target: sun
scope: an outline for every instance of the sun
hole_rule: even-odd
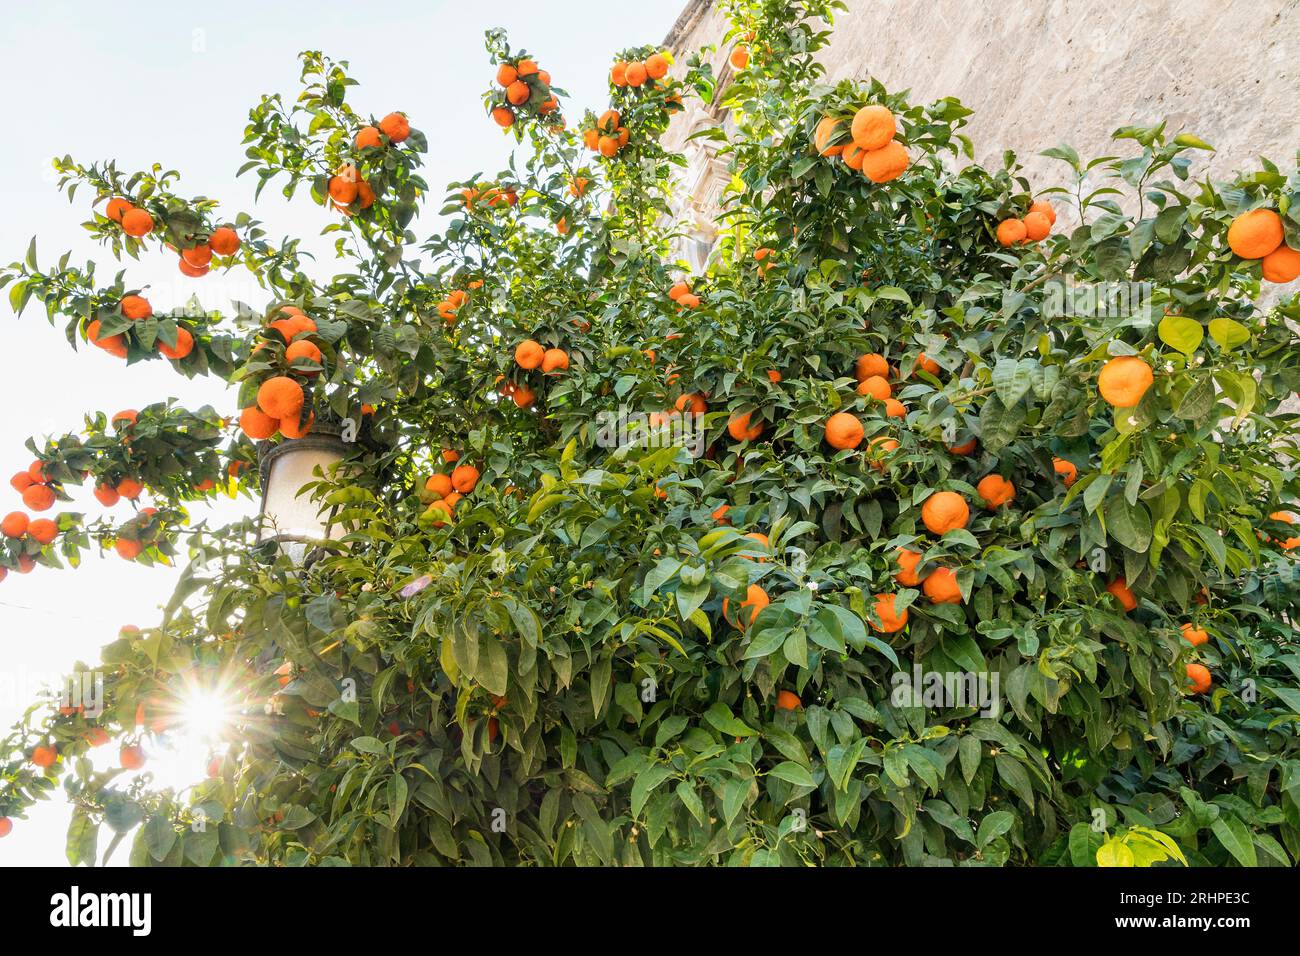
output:
[[[210,744],[223,740],[232,726],[238,711],[234,699],[220,688],[195,688],[187,688],[180,698],[177,706],[179,729],[181,733],[192,740]]]

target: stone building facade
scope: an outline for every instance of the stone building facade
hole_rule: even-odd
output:
[[[954,95],[975,112],[966,128],[979,163],[999,165],[1003,150],[1014,149],[1036,189],[1064,183],[1066,166],[1036,154],[1048,147],[1068,142],[1085,158],[1115,153],[1110,133],[1125,125],[1152,125],[1167,118],[1170,131],[1195,133],[1216,147],[1191,172],[1221,174],[1256,164],[1260,155],[1290,167],[1300,149],[1300,52],[1300,0],[889,0],[847,0],[849,11],[836,17],[832,42],[822,55],[829,82],[872,74],[892,90],[910,89],[914,102]],[[685,153],[689,162],[682,216],[700,223],[699,246],[708,241],[708,223],[726,172],[705,147],[686,140],[700,126],[727,121],[719,111],[697,105],[674,120],[664,143]],[[731,73],[722,39],[728,26],[714,0],[689,0],[664,43],[678,53],[715,44],[711,59],[715,73],[724,84]]]

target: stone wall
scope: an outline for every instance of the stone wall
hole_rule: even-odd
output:
[[[1218,150],[1192,170],[1220,175],[1255,164],[1260,154],[1289,167],[1300,145],[1300,0],[902,0],[847,0],[849,11],[836,17],[833,43],[822,53],[830,81],[873,74],[892,91],[911,88],[913,100],[927,102],[951,94],[975,111],[965,131],[973,138],[977,161],[999,165],[1003,149],[1015,150],[1036,189],[1063,183],[1064,165],[1035,154],[1065,141],[1087,157],[1113,154],[1110,133],[1124,125],[1152,125],[1167,117],[1171,131],[1195,132]],[[727,26],[713,0],[690,0],[665,43],[678,52],[720,43]],[[676,146],[707,117],[690,111],[677,120],[666,141]],[[713,55],[715,73],[726,79],[726,48]]]

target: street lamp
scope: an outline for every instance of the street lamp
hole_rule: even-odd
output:
[[[319,479],[318,474],[326,476],[346,457],[349,445],[342,440],[339,426],[317,420],[311,433],[302,438],[283,440],[277,444],[259,443],[259,473],[262,496],[259,518],[258,541],[273,540],[297,563],[302,563],[311,547],[325,540],[341,538],[349,529],[342,523],[334,521],[336,508],[324,506],[303,490],[304,486]]]

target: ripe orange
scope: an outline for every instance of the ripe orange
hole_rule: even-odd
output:
[[[661,79],[666,75],[669,69],[669,65],[665,55],[656,52],[646,59],[644,63],[647,74],[652,79]]]
[[[675,409],[679,412],[688,412],[696,417],[705,414],[708,408],[706,400],[703,395],[696,393],[687,393],[678,397],[674,405]]]
[[[777,700],[777,709],[791,711],[801,707],[801,701],[797,694],[787,690],[783,690],[778,693]]]
[[[309,412],[306,422],[301,421],[301,412],[295,414],[280,420],[278,424],[279,430],[283,437],[287,439],[300,439],[309,434],[314,424],[314,412]]]
[[[885,411],[887,417],[892,417],[905,418],[907,413],[907,408],[902,402],[892,398],[885,399]]]
[[[153,313],[152,307],[148,301],[139,295],[129,295],[121,298],[120,305],[121,311],[126,318],[133,320],[140,320],[150,317]]]
[[[491,117],[501,128],[507,128],[513,125],[515,117],[513,111],[506,107],[502,106],[497,106],[491,112]]]
[[[899,443],[894,439],[882,435],[871,438],[867,450],[873,467],[883,472],[887,465],[887,457],[899,447]]]
[[[49,519],[37,519],[30,522],[28,529],[29,535],[41,545],[47,545],[53,542],[58,534],[58,528],[55,522]]]
[[[508,87],[518,79],[518,73],[515,67],[508,63],[502,63],[499,67],[496,76],[496,80],[497,84],[504,88]]]
[[[29,466],[26,472],[33,483],[43,484],[49,481],[44,469],[44,462],[40,460],[35,460]]]
[[[0,838],[3,838],[9,835],[13,829],[13,822],[7,817],[0,817]]]
[[[87,741],[92,748],[96,748],[108,743],[110,739],[109,735],[105,729],[101,727],[94,727],[87,733]]]
[[[763,424],[760,422],[750,426],[751,413],[745,413],[740,415],[733,416],[729,421],[727,426],[729,435],[736,441],[751,441],[760,437],[763,431]]]
[[[1284,231],[1282,221],[1275,211],[1260,208],[1244,213],[1234,218],[1227,231],[1227,241],[1232,252],[1243,259],[1260,259],[1275,251],[1283,243]]]
[[[1046,217],[1050,226],[1055,224],[1057,216],[1053,207],[1050,201],[1040,199],[1032,202],[1029,210],[1030,214],[1036,213],[1040,213]]]
[[[24,470],[16,473],[10,480],[11,487],[20,493],[24,491],[34,483],[28,471]]]
[[[449,448],[443,448],[441,451],[441,456],[444,462],[449,464],[453,464],[459,460],[460,456],[459,452]]]
[[[132,208],[124,213],[121,220],[122,229],[128,236],[140,238],[151,232],[154,227],[154,221],[152,217],[147,211],[137,208]]]
[[[843,150],[840,154],[842,160],[849,168],[858,171],[862,170],[866,152],[854,143],[850,142],[844,146]]]
[[[857,389],[857,394],[865,396],[870,396],[882,402],[892,396],[892,389],[887,380],[880,376],[874,375],[862,380]]]
[[[641,62],[630,62],[625,71],[625,78],[628,86],[635,88],[641,87],[648,80],[648,71],[646,65]]]
[[[379,128],[389,139],[394,144],[399,144],[407,139],[410,134],[410,124],[406,117],[399,113],[394,112],[385,116],[379,123]]]
[[[749,64],[750,54],[748,48],[743,45],[737,45],[730,54],[729,61],[732,67],[737,70],[742,70]]]
[[[625,61],[620,61],[615,63],[611,69],[610,76],[610,82],[617,87],[623,87],[627,85],[626,76],[626,70],[629,64]]]
[[[969,520],[969,508],[964,498],[955,492],[941,491],[930,495],[921,508],[922,522],[931,533],[942,535],[952,530],[964,528]]]
[[[1153,373],[1151,368],[1144,360],[1137,356],[1121,356],[1110,359],[1106,362],[1099,374],[1097,384],[1100,395],[1108,404],[1118,408],[1129,408],[1137,405],[1153,383]]]
[[[124,745],[119,752],[119,757],[120,765],[123,769],[130,770],[137,770],[144,766],[146,759],[142,748],[138,745]]]
[[[998,474],[990,474],[981,479],[977,486],[977,491],[988,508],[992,510],[1010,502],[1015,497],[1015,489],[1013,483]]]
[[[921,562],[923,554],[906,548],[902,548],[897,552],[895,560],[900,570],[894,574],[894,579],[899,583],[907,587],[913,588],[919,586],[924,579],[917,574],[917,568]]]
[[[951,569],[944,567],[939,567],[926,577],[921,588],[932,604],[959,604],[963,601],[956,574]]]
[[[831,156],[840,155],[844,151],[846,144],[842,143],[830,146],[830,141],[837,133],[837,129],[841,121],[832,117],[824,117],[818,123],[814,133],[814,146],[820,156]]]
[[[1071,487],[1077,479],[1077,467],[1070,461],[1060,458],[1053,458],[1053,468],[1055,473],[1062,476],[1064,483],[1067,488]]]
[[[1039,212],[1029,212],[1022,221],[1026,234],[1026,239],[1031,242],[1037,242],[1047,237],[1051,230],[1051,223],[1047,216]]]
[[[213,252],[209,244],[203,243],[190,248],[181,250],[180,254],[182,262],[196,269],[206,270],[209,266],[212,258]]]
[[[699,307],[701,301],[699,297],[693,293],[687,292],[677,299],[679,306],[693,310]]]
[[[428,478],[425,484],[425,489],[440,498],[444,498],[451,493],[453,489],[451,477],[443,473],[435,473]]]
[[[1190,689],[1192,693],[1203,694],[1209,691],[1213,683],[1211,673],[1204,665],[1197,663],[1191,663],[1186,665],[1185,671],[1187,678],[1190,682]]]
[[[876,184],[881,184],[894,180],[905,172],[911,162],[905,147],[897,141],[890,141],[882,148],[865,152],[860,169],[866,177]]]
[[[534,60],[527,58],[523,58],[518,61],[516,65],[517,72],[520,77],[529,76],[536,74],[540,71],[538,65]]]
[[[670,299],[674,301],[678,301],[684,296],[691,293],[690,285],[683,281],[675,284],[671,287],[668,294]]]
[[[1284,243],[1262,258],[1262,276],[1267,281],[1280,284],[1291,282],[1300,276],[1300,251],[1294,250]]]
[[[121,431],[128,427],[137,423],[139,412],[133,409],[128,409],[117,412],[111,417],[111,422],[116,431]]]
[[[1181,625],[1181,630],[1182,638],[1194,647],[1200,646],[1208,642],[1209,638],[1207,631],[1195,627],[1193,623],[1188,622]]]
[[[115,489],[119,496],[131,500],[136,500],[143,490],[143,485],[135,479],[131,478],[123,478],[119,482]]]
[[[192,335],[186,328],[177,328],[177,339],[175,347],[169,346],[160,338],[157,342],[159,352],[167,358],[173,360],[182,360],[192,352],[195,343]]]
[[[480,472],[474,465],[463,464],[458,466],[451,472],[451,482],[454,490],[463,494],[469,494],[475,489],[480,477]]]
[[[29,518],[24,512],[10,512],[0,523],[0,533],[10,538],[20,538],[28,532]]]
[[[365,126],[359,130],[354,139],[355,148],[359,150],[367,148],[380,148],[382,144],[381,132],[377,127],[371,126]]]
[[[525,385],[520,385],[512,392],[511,397],[516,406],[522,409],[530,407],[534,404],[536,396],[534,390]]]
[[[941,371],[941,366],[934,360],[922,353],[918,353],[914,366],[914,370],[921,370],[935,376],[939,375]]]
[[[517,80],[508,87],[506,91],[506,96],[509,103],[516,106],[522,105],[527,102],[531,95],[531,88],[526,83],[521,80]]]
[[[275,376],[262,383],[257,392],[257,404],[261,411],[272,418],[282,420],[299,414],[303,405],[304,397],[302,386],[288,376]]]
[[[1003,246],[1009,246],[1021,243],[1026,239],[1027,229],[1025,223],[1018,219],[1012,218],[1001,221],[996,228],[997,241]]]
[[[768,606],[770,601],[769,597],[763,588],[756,584],[752,584],[747,587],[746,599],[742,601],[735,622],[729,616],[729,599],[724,598],[722,608],[724,620],[734,624],[739,630],[743,631],[752,624],[762,609]],[[743,610],[748,607],[750,611],[747,616]]]
[[[111,507],[117,504],[120,499],[120,496],[114,487],[104,484],[97,485],[93,493],[95,497],[100,503],[106,507]]]
[[[317,364],[323,364],[323,357],[319,348],[311,342],[306,340],[299,340],[289,345],[284,352],[286,362],[291,363],[301,359],[305,359]],[[297,369],[299,373],[310,377],[314,377],[320,373],[315,370]]]
[[[887,378],[889,374],[889,365],[884,356],[877,353],[868,353],[859,357],[856,364],[856,377],[860,382],[872,376]]]
[[[539,368],[544,360],[545,350],[540,344],[534,340],[529,339],[522,342],[516,347],[514,355],[515,361],[520,367],[530,370]]]
[[[110,219],[120,224],[125,213],[134,208],[132,204],[124,198],[118,197],[111,198],[105,208],[105,216]]]
[[[32,750],[31,762],[40,768],[44,769],[49,767],[54,764],[58,756],[57,747],[44,745],[38,745]]]
[[[53,490],[45,485],[34,484],[22,492],[22,500],[26,507],[35,512],[43,512],[52,507],[55,501],[55,494]]]
[[[864,429],[862,423],[853,415],[843,412],[832,414],[827,421],[825,427],[825,438],[828,444],[837,450],[856,449],[864,437]]]
[[[1106,585],[1105,590],[1115,597],[1127,614],[1137,608],[1137,600],[1123,577],[1114,579]]]
[[[906,626],[908,619],[908,610],[904,609],[900,611],[896,610],[896,594],[883,593],[874,596],[874,613],[880,622],[870,621],[872,629],[885,633],[894,633]]]
[[[227,226],[221,226],[214,230],[209,238],[208,244],[214,253],[220,256],[231,256],[240,248],[240,240],[235,230]]]
[[[265,440],[270,438],[277,432],[279,425],[278,419],[265,414],[257,406],[251,406],[241,411],[239,419],[240,427],[249,438],[255,440]]]
[[[196,267],[191,265],[183,258],[178,260],[178,269],[184,275],[195,278],[205,276],[210,270],[209,266]]]
[[[880,150],[891,142],[897,131],[895,118],[891,111],[885,107],[877,104],[872,104],[858,110],[852,119],[851,132],[853,142],[860,148],[866,151]]]
[[[724,503],[711,512],[711,518],[715,521],[721,524],[730,524],[730,520],[726,518],[726,514],[730,509],[730,505]]]
[[[350,176],[344,175],[334,175],[328,182],[327,188],[330,197],[335,203],[346,206],[355,201],[358,195],[358,183],[355,175]]]
[[[553,374],[569,369],[569,359],[567,354],[563,349],[553,348],[545,351],[543,357],[541,367],[544,374]]]

